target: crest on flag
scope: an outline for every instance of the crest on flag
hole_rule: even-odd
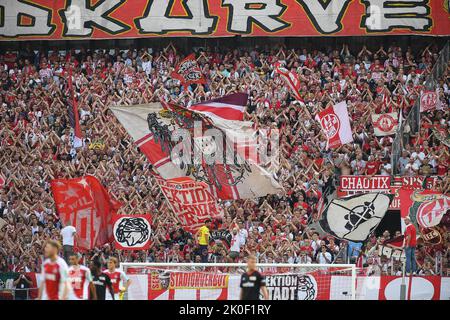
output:
[[[421,93],[420,100],[420,112],[425,112],[433,110],[439,107],[439,96],[437,90],[435,91],[425,91]]]
[[[171,75],[174,78],[179,80],[182,84],[186,90],[189,85],[193,83],[200,84],[204,84],[205,82],[202,72],[195,58],[195,54],[193,53],[188,56],[179,63],[174,70]]]
[[[412,222],[417,226],[421,228],[431,228],[437,226],[441,221],[450,208],[450,198],[444,194],[431,190],[417,191],[401,188],[400,191],[402,217],[410,216]]]
[[[327,138],[327,148],[337,148],[342,145],[349,143],[353,141],[352,131],[348,114],[347,105],[344,101],[340,103],[335,105],[327,108],[316,115],[316,120],[320,123],[321,127]]]
[[[372,121],[374,129],[374,132],[376,136],[386,136],[395,134],[396,131],[398,126],[398,114],[396,113],[387,113],[385,114],[373,114],[372,117]]]
[[[321,125],[325,132],[327,137],[330,139],[334,137],[339,131],[340,127],[340,121],[338,117],[334,114],[332,113],[328,113],[330,114],[325,114],[320,120]]]
[[[356,242],[360,242],[365,241],[378,225],[388,209],[393,197],[392,195],[379,193],[368,193],[348,197],[340,199],[333,199],[329,204],[322,214],[322,218],[319,223],[322,229],[326,232],[333,235],[338,238]]]
[[[150,215],[115,215],[113,227],[113,233],[116,246],[117,249],[128,250],[146,250],[150,246],[151,228],[151,219]]]

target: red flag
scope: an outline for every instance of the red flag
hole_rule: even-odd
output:
[[[56,179],[51,181],[51,187],[57,210],[58,215],[63,223],[69,221],[77,230],[78,237],[77,248],[83,250],[89,250],[95,247],[103,245],[113,240],[112,224],[113,214],[120,208],[120,204],[116,201],[111,199],[107,191],[95,177],[91,176],[71,179]]]
[[[188,177],[183,177],[165,180],[160,177],[155,176],[162,191],[181,223],[184,229],[189,232],[195,233],[202,225],[206,219],[222,217],[222,212],[214,197],[210,192],[207,183],[198,182]]]
[[[430,228],[438,225],[450,208],[450,197],[447,196],[437,191],[431,190],[416,190],[409,188],[401,187],[399,191],[401,206],[401,214],[402,218],[409,216],[412,222],[417,226],[423,228]]]
[[[296,100],[303,101],[303,100],[299,93],[300,87],[301,85],[299,77],[297,73],[292,72],[285,68],[281,66],[281,62],[280,64],[279,62],[275,64],[275,72],[279,74],[290,88],[292,93],[294,94]]]
[[[177,65],[175,69],[172,73],[171,76],[176,79],[180,80],[180,81],[186,91],[189,85],[193,83],[200,84],[205,84],[206,82],[204,78],[201,70],[195,58],[195,54],[193,53],[188,56]]]

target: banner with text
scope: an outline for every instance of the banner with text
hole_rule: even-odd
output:
[[[434,189],[439,182],[439,178],[435,176],[428,177],[424,176],[404,177],[398,176],[392,178],[389,176],[340,176],[340,185],[337,189],[337,196],[340,198],[360,193],[376,192],[377,191],[394,195],[394,198],[389,207],[389,210],[401,210],[401,200],[399,194],[400,187],[414,189]]]
[[[449,35],[450,26],[448,1],[438,0],[365,0],[361,1],[339,0],[320,1],[316,0],[193,0],[186,1],[149,0],[54,0],[30,0],[24,1],[13,0],[0,2],[1,15],[0,20],[0,40],[8,40],[12,38],[21,40],[92,39],[135,38],[165,36],[225,37],[238,35],[249,36],[354,36],[377,35],[429,35],[444,36]]]

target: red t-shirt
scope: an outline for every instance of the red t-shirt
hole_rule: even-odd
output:
[[[410,238],[408,247],[415,247],[417,243],[416,236],[416,229],[413,224],[408,224],[410,225],[406,226],[405,233],[405,238],[409,236]]]
[[[368,161],[366,165],[367,172],[365,173],[368,175],[373,175],[377,173],[381,164],[379,161]]]

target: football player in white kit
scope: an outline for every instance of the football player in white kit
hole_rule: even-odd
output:
[[[46,259],[43,264],[42,269],[42,282],[39,289],[38,300],[67,300],[70,290],[70,285],[68,281],[68,268],[67,264],[58,254],[61,249],[61,245],[58,241],[52,240],[48,240],[44,248],[44,255]]]
[[[93,278],[90,269],[83,265],[79,265],[80,258],[77,253],[72,253],[69,257],[69,261],[70,265],[68,273],[69,277],[69,281],[71,285],[71,291],[69,297],[70,300],[90,300],[96,300],[96,292],[95,287],[93,283]]]
[[[114,257],[110,257],[107,265],[108,269],[103,272],[110,277],[112,284],[114,292],[115,298],[117,300],[123,300],[123,295],[128,289],[131,283],[131,281],[125,273],[121,270],[116,269],[118,266],[118,260]],[[107,296],[107,300],[111,300],[111,298]]]

